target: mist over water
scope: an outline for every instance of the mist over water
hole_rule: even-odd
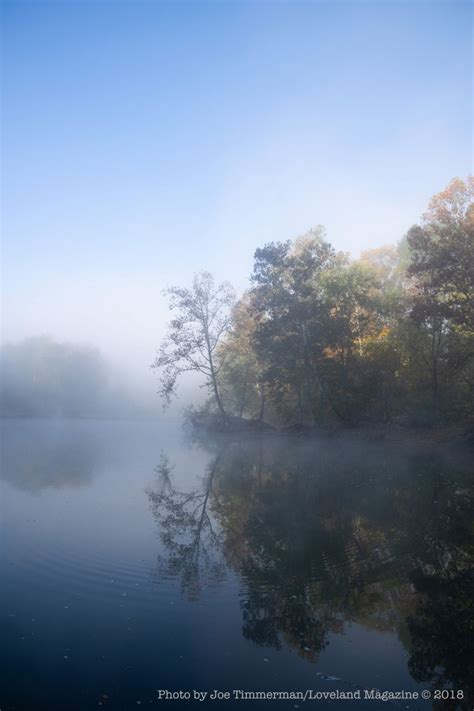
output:
[[[107,360],[98,349],[82,343],[58,342],[47,336],[39,336],[4,345],[0,352],[0,413],[4,417],[81,418],[121,419],[151,417],[164,418],[163,404],[157,396],[157,376],[151,372],[150,364],[144,365],[140,360],[132,367],[114,365],[113,360]],[[189,378],[182,389],[182,397],[168,408],[166,416],[172,419],[178,417],[185,407],[200,400],[200,390],[195,378]],[[137,368],[143,365],[142,372]]]
[[[4,420],[1,487],[4,547],[1,556],[2,701],[6,708],[86,709],[102,703],[117,709],[143,704],[158,705],[157,689],[238,689],[343,691],[371,689],[419,691],[436,687],[472,690],[472,668],[469,658],[471,611],[463,602],[472,582],[471,480],[469,451],[457,448],[360,442],[356,439],[303,442],[288,438],[197,437],[170,422],[44,420]],[[351,702],[332,701],[334,708],[347,708]],[[430,708],[430,702],[418,700],[416,708]],[[242,701],[229,701],[229,707],[242,708]],[[386,708],[382,702],[371,701],[371,708]],[[197,707],[214,708],[209,700]]]

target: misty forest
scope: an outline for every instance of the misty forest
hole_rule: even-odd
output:
[[[0,711],[294,711],[474,711],[474,482],[474,180],[472,168],[472,2],[453,0],[179,0],[2,0],[2,193],[2,325],[0,359]]]
[[[114,383],[108,371],[108,365],[97,349],[86,345],[56,342],[50,336],[33,336],[22,341],[4,345],[2,353],[1,414],[8,417],[110,417],[118,414],[127,415],[133,413],[133,405],[125,391]]]
[[[419,225],[413,226],[399,244],[366,251],[357,260],[333,249],[320,225],[292,241],[269,243],[256,250],[250,287],[238,301],[229,283],[218,284],[208,272],[196,275],[191,288],[173,287],[167,290],[173,315],[167,336],[152,367],[160,371],[161,394],[168,402],[175,392],[180,374],[193,371],[203,376],[212,394],[206,406],[191,413],[194,422],[217,423],[202,416],[217,411],[222,427],[236,426],[236,417],[295,429],[337,424],[354,425],[390,423],[411,427],[442,425],[474,426],[474,178],[456,179],[432,199]]]
[[[230,283],[220,283],[208,272],[197,273],[190,288],[179,286],[165,290],[173,318],[152,367],[160,377],[160,393],[166,406],[175,394],[181,374],[195,373],[209,390],[210,398],[203,404],[192,403],[188,413],[195,424],[227,429],[248,425],[307,431],[323,427],[393,424],[405,427],[461,426],[472,432],[474,420],[473,398],[474,376],[474,178],[456,179],[432,199],[419,225],[414,225],[396,246],[384,246],[364,252],[356,259],[333,249],[321,225],[292,241],[268,243],[256,250],[249,288],[238,300]],[[1,412],[3,416],[68,417],[124,417],[144,411],[114,378],[98,350],[81,344],[59,343],[45,335],[2,346]]]

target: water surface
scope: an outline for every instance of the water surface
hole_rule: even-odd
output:
[[[355,708],[388,708],[377,701],[293,701],[159,702],[158,690],[204,690],[315,691],[461,689],[467,696],[473,690],[473,487],[469,451],[459,448],[333,440],[306,442],[271,437],[242,440],[208,439],[193,441],[177,423],[13,420],[2,423],[0,649],[2,710],[133,708],[137,706],[179,708]],[[419,700],[390,703],[390,708],[430,708],[433,702]],[[435,708],[455,708],[457,701],[439,701]]]

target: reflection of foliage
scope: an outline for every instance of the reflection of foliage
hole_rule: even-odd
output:
[[[465,572],[473,560],[469,457],[452,451],[404,450],[360,443],[342,443],[336,448],[330,443],[307,444],[272,438],[258,438],[241,443],[229,442],[213,457],[201,491],[187,494],[175,492],[169,479],[169,463],[163,459],[158,471],[165,488],[152,497],[153,510],[163,527],[162,539],[169,552],[169,568],[182,575],[186,590],[199,591],[200,542],[205,536],[219,554],[221,567],[225,561],[240,577],[244,636],[256,643],[281,648],[285,643],[313,662],[328,643],[329,632],[342,632],[345,623],[353,621],[383,632],[396,632],[411,654],[411,670],[417,678],[468,686],[472,681],[457,649],[466,651],[472,631],[472,606],[463,598],[468,591]],[[453,593],[439,622],[442,629],[435,631],[436,609]],[[454,616],[458,648],[449,629]],[[185,531],[187,544],[182,547],[175,541]]]
[[[218,465],[218,458],[213,462],[204,481],[203,490],[182,493],[173,487],[171,479],[171,468],[167,457],[163,453],[157,471],[157,488],[148,492],[152,510],[161,526],[161,538],[168,552],[167,560],[160,559],[160,569],[172,575],[181,575],[183,589],[190,598],[197,598],[202,585],[201,579],[205,572],[208,581],[219,580],[224,572],[224,567],[220,554],[220,543],[208,510],[209,504],[213,494],[213,484]]]
[[[383,545],[386,537],[383,532],[364,523],[365,517],[352,515],[350,501],[351,489],[344,494],[337,482],[318,481],[318,473],[335,466],[326,447],[319,451],[319,463],[314,461],[314,452],[310,448],[267,445],[263,448],[261,442],[252,447],[232,447],[221,467],[221,475],[217,483],[221,504],[219,518],[226,535],[225,545],[227,558],[238,570],[244,582],[243,601],[244,635],[258,642],[280,647],[284,639],[306,657],[314,660],[325,645],[328,631],[341,631],[344,620],[367,618],[377,610],[377,625],[387,625],[380,611],[384,606],[384,593],[376,584],[387,563]],[[350,480],[350,460],[340,456],[338,475]]]
[[[474,571],[460,571],[456,574],[441,576],[428,576],[418,575],[415,579],[415,584],[419,594],[419,602],[414,614],[409,620],[409,626],[412,642],[411,655],[409,663],[410,671],[416,680],[432,683],[433,688],[442,689],[454,684],[454,688],[463,690],[466,697],[462,708],[472,708],[474,699],[474,666],[472,662],[472,645],[474,638]]]
[[[250,586],[242,602],[243,620],[243,635],[255,643],[274,647],[278,649],[282,647],[282,638],[287,643],[296,648],[300,654],[312,661],[316,660],[317,655],[327,644],[327,634],[330,629],[334,629],[334,621],[330,612],[312,605],[308,600],[304,590],[299,594],[290,595],[291,587],[287,589],[255,586]]]

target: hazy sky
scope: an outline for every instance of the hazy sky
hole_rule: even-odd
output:
[[[423,211],[430,196],[456,175],[464,177],[471,171],[472,85],[472,5],[464,1],[432,2],[276,2],[176,0],[172,2],[25,1],[3,2],[4,59],[3,104],[4,221],[3,228],[3,333],[6,340],[43,332],[59,338],[93,341],[119,361],[133,358],[139,370],[152,360],[166,314],[159,291],[167,284],[187,281],[194,271],[205,268],[243,288],[250,272],[254,249],[267,241],[290,238],[321,222],[334,246],[358,254],[361,249],[397,241]]]

